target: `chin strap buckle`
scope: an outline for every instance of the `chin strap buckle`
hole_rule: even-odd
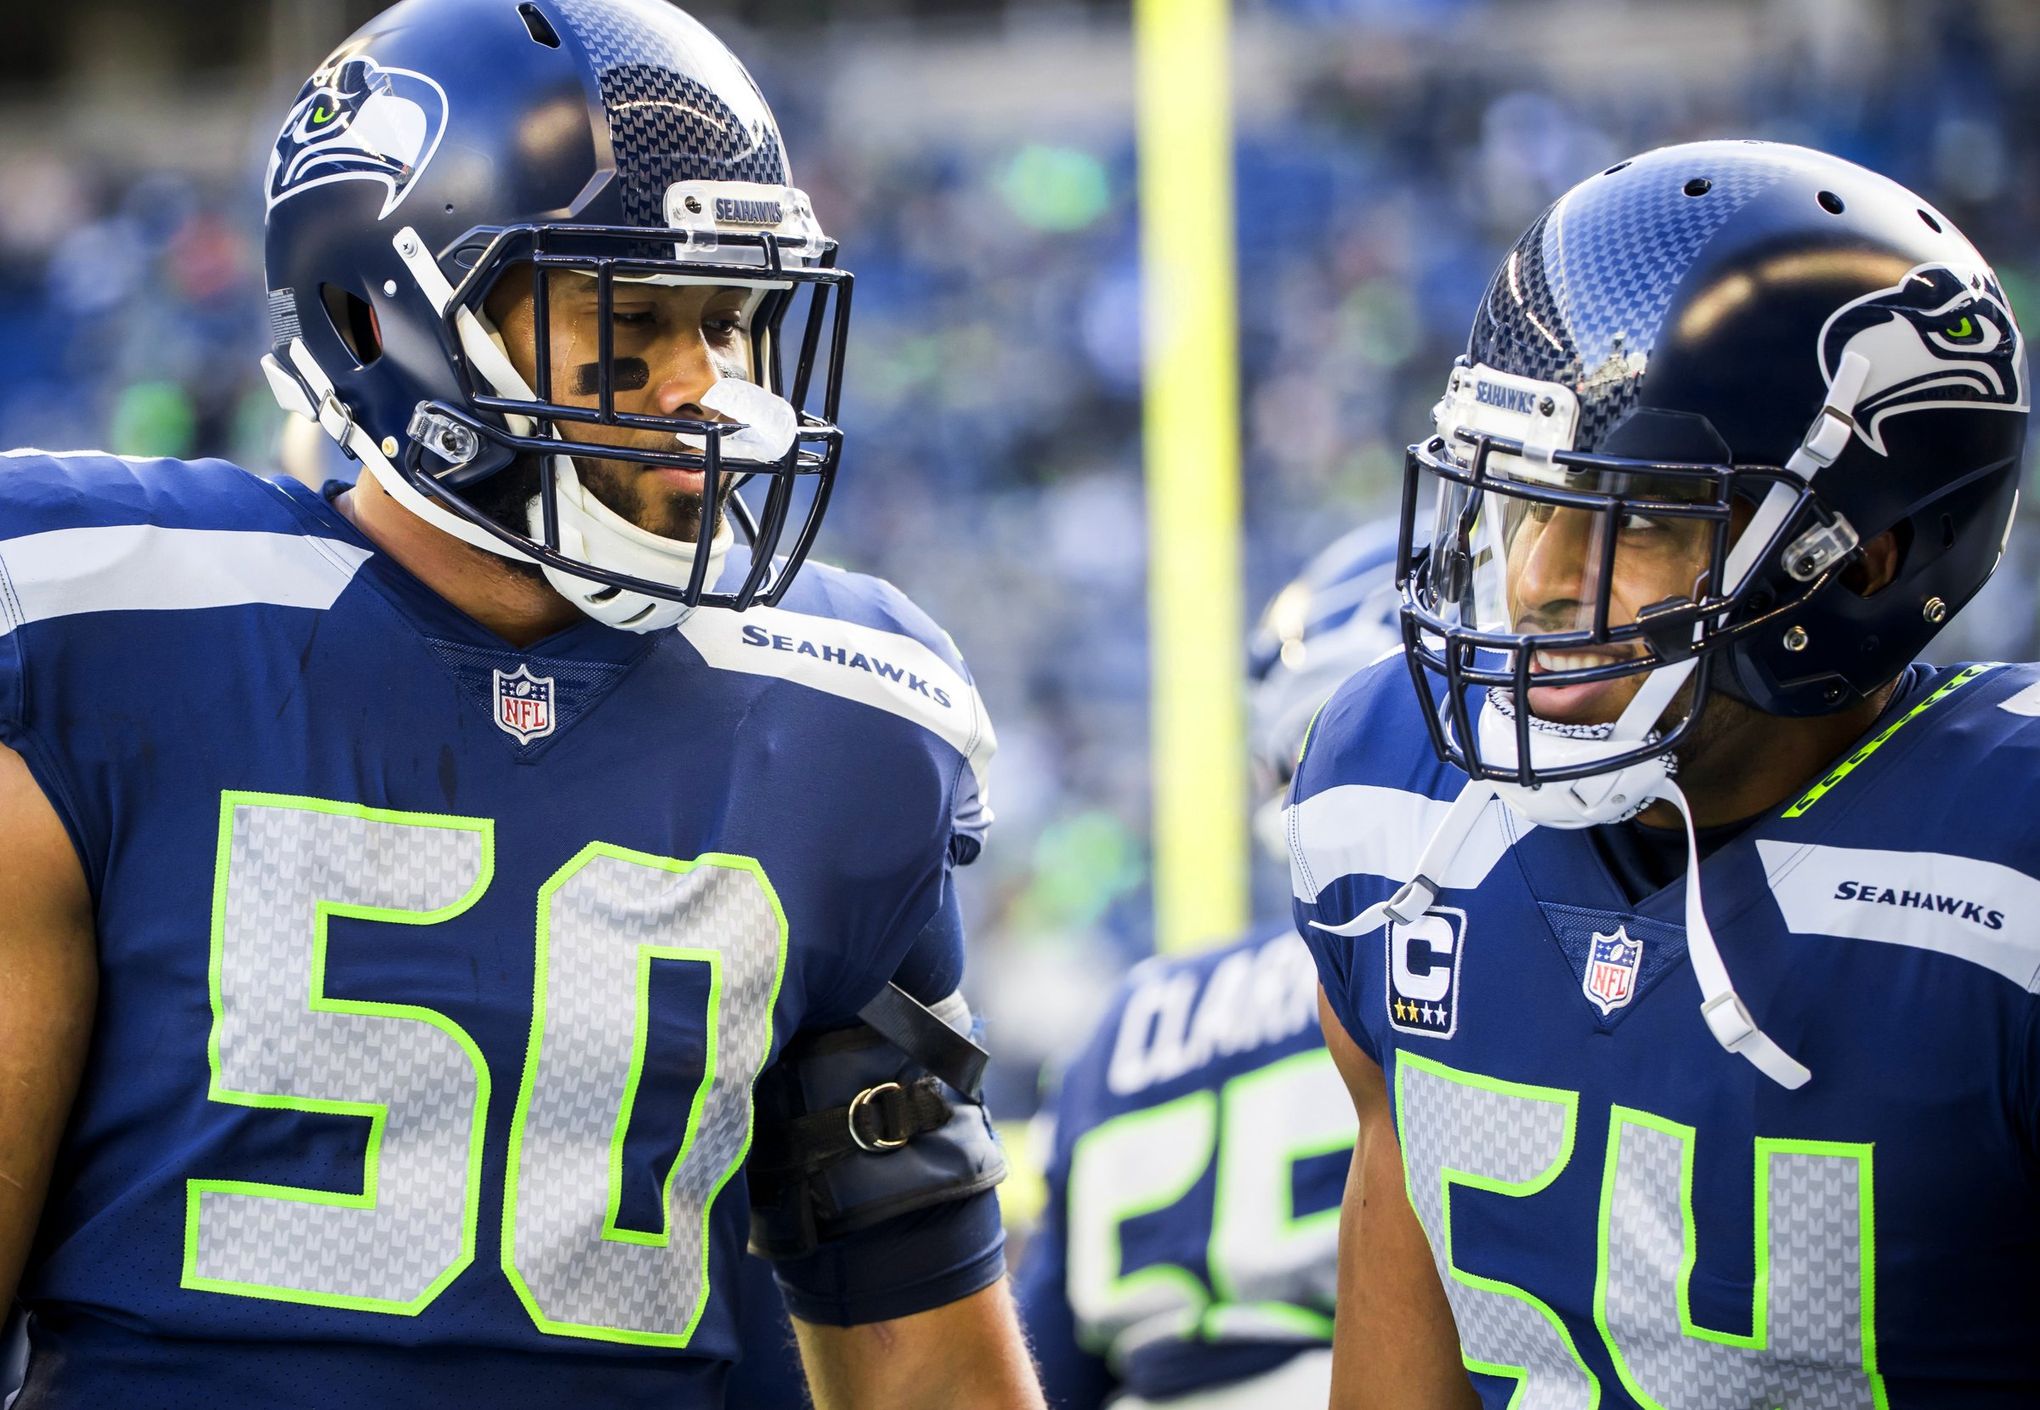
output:
[[[1818,470],[1827,468],[1842,454],[1856,428],[1852,414],[1872,371],[1870,360],[1859,352],[1852,351],[1844,354],[1831,380],[1828,400],[1810,426],[1800,446],[1794,451],[1785,468],[1804,481],[1810,481]]]
[[[1724,1050],[1741,1055],[1744,1048],[1760,1031],[1751,1015],[1736,993],[1731,990],[1717,994],[1702,1003],[1701,1012],[1713,1036]]]
[[[1384,905],[1384,913],[1394,923],[1408,926],[1426,913],[1435,901],[1440,888],[1436,882],[1426,876],[1420,875],[1403,885]]]
[[[1714,995],[1702,1003],[1701,1011],[1711,1033],[1725,1050],[1747,1060],[1766,1077],[1787,1090],[1797,1090],[1810,1080],[1810,1071],[1783,1050],[1757,1026],[1752,1016],[1733,990]]]
[[[1390,924],[1410,925],[1429,910],[1440,889],[1437,883],[1420,875],[1402,886],[1387,900],[1368,907],[1350,921],[1335,925],[1314,920],[1310,922],[1314,928],[1342,937],[1355,938]]]
[[[339,400],[334,389],[328,387],[317,406],[316,419],[327,435],[343,448],[347,447],[354,425],[351,408]]]
[[[1823,469],[1839,458],[1856,426],[1851,417],[1831,404],[1823,408],[1802,444],[1803,454]]]

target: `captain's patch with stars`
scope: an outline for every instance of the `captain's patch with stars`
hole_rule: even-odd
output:
[[[1458,908],[1435,907],[1408,924],[1391,923],[1387,931],[1386,1000],[1390,1023],[1397,1031],[1436,1038],[1451,1038],[1457,1027],[1457,991],[1466,930],[1466,913]]]

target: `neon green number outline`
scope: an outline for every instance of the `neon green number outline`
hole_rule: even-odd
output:
[[[1130,1220],[1173,1205],[1187,1195],[1209,1167],[1218,1142],[1218,1096],[1211,1090],[1198,1090],[1157,1106],[1123,1115],[1086,1132],[1073,1146],[1071,1159],[1072,1187],[1076,1187],[1084,1152],[1108,1131],[1123,1138],[1125,1132],[1169,1121],[1184,1113],[1201,1113],[1205,1138],[1200,1155],[1186,1163],[1189,1178],[1173,1182],[1134,1204],[1113,1207],[1114,1217],[1108,1223],[1108,1253],[1103,1265],[1111,1272],[1105,1289],[1115,1300],[1152,1286],[1173,1286],[1188,1296],[1191,1317],[1185,1329],[1195,1328],[1211,1298],[1197,1275],[1175,1264],[1156,1263],[1124,1276],[1119,1272],[1123,1259],[1120,1230]],[[1081,1331],[1089,1349],[1103,1351],[1103,1340]]]
[[[420,1006],[331,998],[323,993],[329,922],[336,917],[415,926],[437,924],[459,916],[479,901],[494,877],[494,833],[492,820],[380,809],[306,797],[250,792],[222,791],[213,898],[208,979],[212,1021],[208,1039],[208,1100],[247,1107],[363,1117],[370,1121],[361,1192],[353,1194],[258,1182],[211,1179],[188,1179],[181,1287],[294,1303],[413,1316],[421,1312],[473,1262],[486,1115],[491,1092],[487,1066],[474,1040],[446,1015]],[[296,810],[397,825],[473,832],[482,842],[482,861],[473,887],[450,906],[418,913],[320,900],[315,907],[309,1011],[387,1017],[426,1023],[456,1041],[471,1063],[478,1086],[469,1140],[460,1256],[414,1300],[403,1302],[209,1278],[196,1272],[202,1195],[217,1192],[352,1209],[373,1209],[377,1204],[381,1143],[388,1107],[379,1103],[290,1097],[234,1090],[224,1085],[220,1063],[223,951],[234,814],[242,806]]]
[[[1516,1285],[1466,1272],[1458,1266],[1453,1252],[1452,1186],[1458,1184],[1511,1197],[1531,1197],[1548,1187],[1571,1160],[1576,1138],[1579,1094],[1573,1091],[1516,1083],[1459,1070],[1410,1052],[1400,1050],[1396,1056],[1396,1125],[1399,1132],[1407,1129],[1404,1108],[1404,1072],[1412,1067],[1446,1081],[1516,1099],[1551,1103],[1562,1107],[1566,1118],[1560,1152],[1544,1170],[1525,1182],[1507,1182],[1445,1165],[1439,1175],[1446,1266],[1452,1278],[1468,1287],[1522,1301],[1536,1310],[1550,1323],[1590,1387],[1590,1406],[1600,1405],[1601,1383],[1581,1357],[1566,1324],[1548,1304]],[[1480,1361],[1463,1353],[1462,1360],[1469,1370],[1517,1381],[1507,1405],[1511,1410],[1520,1403],[1527,1380],[1527,1369]],[[1411,1177],[1406,1158],[1404,1164],[1406,1195]]]
[[[632,1063],[612,1142],[607,1210],[601,1236],[605,1240],[662,1247],[670,1245],[671,1186],[693,1145],[717,1068],[715,1025],[721,998],[721,955],[692,948],[643,946],[640,950]],[[687,1347],[704,1312],[710,1289],[708,1224],[718,1195],[746,1158],[751,1140],[751,1114],[746,1113],[746,1134],[735,1158],[712,1184],[700,1214],[701,1291],[682,1331],[659,1333],[548,1319],[514,1262],[519,1171],[525,1124],[534,1092],[545,1023],[550,950],[550,913],[553,896],[596,858],[608,858],[682,875],[704,865],[751,873],[767,900],[778,925],[773,980],[765,1011],[770,1022],[783,978],[789,929],[784,909],[760,861],[752,857],[713,852],[682,861],[595,841],[582,849],[539,888],[537,904],[537,936],[531,1028],[518,1099],[513,1113],[506,1166],[500,1256],[503,1271],[537,1329],[543,1333],[635,1345]],[[711,962],[706,1066],[692,1103],[681,1144],[662,1187],[662,1232],[654,1234],[617,1228],[614,1223],[620,1199],[622,1143],[639,1087],[647,1036],[650,963],[657,957]]]
[[[1769,1195],[1771,1157],[1779,1153],[1858,1160],[1863,1371],[1870,1381],[1875,1405],[1883,1410],[1889,1400],[1877,1363],[1875,1332],[1875,1249],[1872,1146],[1868,1144],[1757,1137],[1754,1155],[1754,1262],[1752,1332],[1746,1335],[1718,1331],[1696,1324],[1690,1311],[1690,1281],[1697,1262],[1698,1247],[1692,1201],[1696,1128],[1619,1104],[1611,1107],[1607,1156],[1599,1208],[1594,1303],[1595,1322],[1625,1389],[1646,1410],[1665,1410],[1640,1386],[1617,1342],[1607,1314],[1612,1207],[1623,1127],[1641,1126],[1676,1138],[1681,1143],[1680,1189],[1683,1253],[1677,1281],[1677,1311],[1682,1334],[1703,1341],[1755,1351],[1767,1349],[1770,1276]]]
[[[1251,1308],[1256,1316],[1288,1325],[1301,1334],[1328,1341],[1333,1333],[1333,1319],[1301,1306],[1277,1302],[1240,1303],[1222,1255],[1220,1231],[1237,1202],[1227,1199],[1223,1145],[1231,1136],[1231,1120],[1225,1118],[1214,1189],[1214,1221],[1206,1258],[1218,1304],[1207,1309],[1203,1318],[1205,1334],[1217,1337],[1216,1321],[1224,1317],[1227,1307]],[[1292,1055],[1232,1079],[1221,1088],[1222,1112],[1229,1114],[1237,1104],[1248,1103],[1267,1084],[1284,1082],[1293,1073],[1316,1065],[1331,1065],[1330,1052],[1320,1047]],[[1313,1157],[1352,1151],[1355,1136],[1286,1145],[1269,1154],[1286,1169]],[[1337,1205],[1299,1219],[1293,1214],[1294,1181],[1285,1181],[1284,1221],[1292,1227],[1336,1226],[1342,1212]]]

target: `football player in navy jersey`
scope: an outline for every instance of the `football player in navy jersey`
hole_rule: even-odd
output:
[[[266,172],[271,387],[365,467],[357,485],[317,491],[224,465],[17,452],[0,465],[0,1294],[27,1310],[25,1406],[721,1406],[747,1325],[773,1325],[739,1271],[747,1244],[773,1258],[818,1406],[1025,1407],[1040,1403],[1003,1280],[999,1151],[983,1108],[953,874],[982,844],[992,730],[950,639],[891,585],[805,561],[843,449],[835,421],[849,287],[748,74],[712,34],[659,0],[406,0],[341,45],[303,88]]]
[[[1252,1410],[1262,1406],[1323,1405],[1328,1392],[1337,1213],[1355,1127],[1316,1023],[1315,972],[1308,951],[1288,927],[1270,923],[1227,945],[1196,955],[1154,958],[1136,967],[1112,1000],[1096,1033],[1068,1064],[1050,1112],[1049,1202],[1017,1276],[1023,1318],[1054,1410],[1167,1406],[1174,1410]],[[1311,717],[1343,678],[1400,647],[1394,522],[1354,529],[1327,548],[1268,605],[1251,650],[1251,753],[1260,797],[1254,829],[1277,862],[1286,858],[1280,808]]]
[[[1835,158],[1785,145],[1715,142],[1655,150],[1587,179],[1543,214],[1503,260],[1406,476],[1403,578],[1407,662],[1357,676],[1324,709],[1298,771],[1288,822],[1297,923],[1318,961],[1324,1028],[1361,1123],[1342,1226],[1334,1404],[1340,1407],[1843,1407],[1964,1410],[2040,1404],[2040,1025],[2040,834],[2019,782],[2040,767],[2040,671],[2025,665],[1926,666],[1914,658],[1994,570],[2013,517],[2030,396],[2024,341],[1997,276],[1943,214],[1893,182]]]

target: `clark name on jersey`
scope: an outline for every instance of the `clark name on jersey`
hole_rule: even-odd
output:
[[[1328,1357],[1335,1283],[1338,1206],[1355,1134],[1355,1118],[1317,1026],[1315,976],[1309,954],[1292,933],[1251,936],[1207,953],[1151,958],[1127,976],[1095,1034],[1066,1068],[1053,1112],[1047,1207],[1017,1278],[1024,1316],[1050,1401],[1064,1410],[1093,1410],[1119,1391],[1142,1407],[1238,1383],[1241,1404],[1288,1403],[1264,1378],[1313,1352]],[[1322,1402],[1329,1369],[1299,1366],[1297,1378]]]

